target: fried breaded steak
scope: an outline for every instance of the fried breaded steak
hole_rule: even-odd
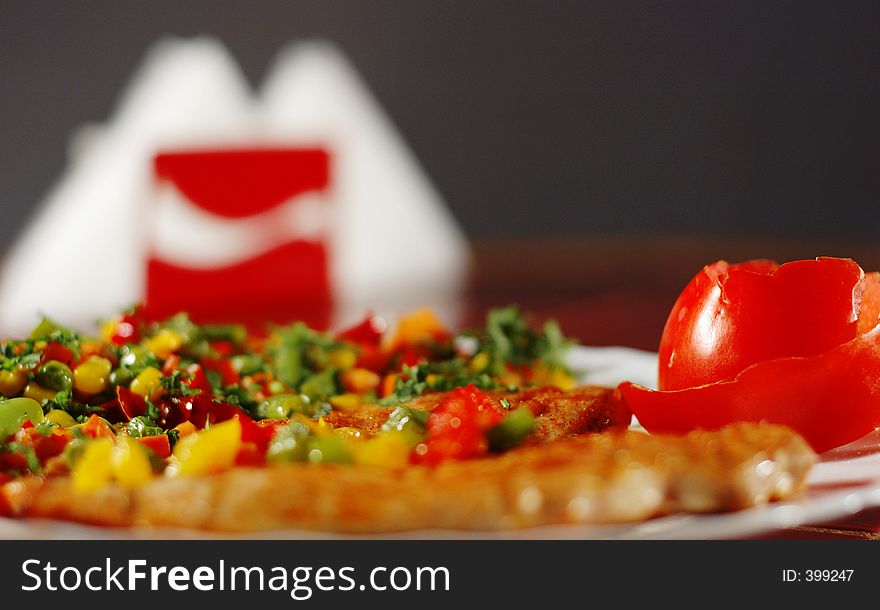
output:
[[[445,462],[436,467],[416,466],[395,470],[358,465],[293,463],[261,468],[237,468],[207,477],[162,477],[131,491],[112,485],[90,494],[75,494],[68,477],[18,479],[5,485],[4,493],[16,515],[58,518],[112,526],[172,526],[240,532],[291,528],[354,533],[373,533],[430,528],[493,530],[561,523],[606,523],[634,521],[676,511],[710,512],[737,509],[789,495],[801,486],[816,456],[799,435],[787,428],[762,424],[736,424],[714,432],[696,432],[684,437],[654,436],[626,429],[630,415],[611,389],[582,388],[568,393],[536,389],[507,396],[513,407],[526,406],[537,413],[538,426],[527,443],[503,454],[472,460]],[[390,410],[373,407],[334,413],[339,425],[356,425],[367,433],[379,428]],[[430,409],[442,396],[423,396],[409,406]]]
[[[540,443],[587,433],[600,432],[612,429],[625,429],[631,423],[631,412],[613,389],[595,386],[585,386],[566,391],[551,387],[535,388],[514,392],[490,391],[486,393],[507,400],[511,409],[528,408],[536,418],[536,428],[526,440],[526,444]],[[346,410],[333,410],[324,419],[335,427],[352,427],[362,431],[366,436],[375,434],[387,420],[393,408],[374,405],[363,405],[358,408]],[[431,411],[447,396],[447,392],[437,392],[416,397],[405,405],[411,409]]]

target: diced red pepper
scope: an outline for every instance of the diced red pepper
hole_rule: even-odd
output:
[[[221,377],[222,383],[225,386],[237,384],[240,380],[240,376],[233,366],[230,360],[217,358],[206,358],[201,359],[201,364],[204,369],[218,373]]]
[[[166,434],[159,434],[161,435],[142,437],[135,439],[143,445],[153,451],[157,455],[162,458],[168,458],[171,454],[171,450],[169,438]]]
[[[215,402],[211,397],[204,394],[187,397],[192,406],[189,421],[200,428],[205,428],[208,423],[213,424],[228,420],[234,417],[238,417],[243,424],[254,420],[238,407],[224,403]]]
[[[277,429],[279,420],[273,420],[269,419],[256,422],[250,419],[239,419],[242,427],[242,433],[241,438],[244,443],[254,443],[261,452],[265,453],[274,436]]]
[[[258,446],[254,443],[244,443],[236,456],[235,463],[238,466],[259,466],[265,464],[265,452],[260,450]]]
[[[378,346],[381,341],[383,333],[386,327],[386,323],[384,319],[369,312],[362,322],[340,332],[336,336],[337,339],[354,343],[365,346]]]
[[[217,353],[221,358],[227,358],[231,356],[233,352],[233,347],[231,343],[227,341],[221,340],[217,340],[209,342],[209,344],[213,351]]]
[[[466,459],[484,455],[489,450],[485,430],[503,421],[503,413],[500,407],[491,396],[479,390],[472,385],[455,390],[444,399],[429,416],[426,427],[427,439],[415,449],[412,455],[412,462],[433,465],[447,459]]]
[[[364,344],[359,346],[358,357],[355,366],[358,368],[364,368],[379,373],[384,372],[387,368],[392,355],[384,351],[378,346]]]
[[[212,388],[203,368],[199,364],[194,364],[187,367],[186,372],[190,375],[190,379],[182,381],[188,388],[201,390],[205,394],[212,394]]]
[[[161,371],[164,376],[168,376],[172,374],[178,368],[180,361],[180,356],[176,354],[172,354],[166,358],[163,364]]]
[[[131,312],[123,315],[117,324],[113,334],[110,339],[113,344],[120,346],[127,344],[139,342],[142,338],[141,331],[141,327],[144,322],[144,312],[142,307],[137,307]]]
[[[91,415],[87,421],[79,428],[82,433],[90,438],[109,437],[115,436],[113,431],[106,422],[96,415]]]
[[[49,342],[43,353],[40,364],[53,360],[63,363],[72,368],[75,366],[75,360],[73,352],[68,348],[62,344],[55,342]]]
[[[142,396],[133,392],[127,388],[122,386],[117,386],[117,399],[121,410],[126,419],[130,420],[135,417],[145,415],[147,407],[145,398]]]

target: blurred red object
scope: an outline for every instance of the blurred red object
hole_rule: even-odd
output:
[[[235,261],[209,266],[187,262],[179,256],[170,261],[159,248],[152,248],[147,258],[146,305],[152,317],[161,318],[182,310],[187,312],[198,322],[243,322],[252,326],[301,319],[314,326],[324,328],[329,325],[332,303],[328,264],[328,245],[325,236],[302,235],[292,226],[289,236],[278,244],[269,236],[242,236],[266,244],[265,250]],[[326,193],[330,185],[330,157],[326,150],[284,148],[171,152],[157,155],[154,160],[154,176],[159,187],[172,187],[184,203],[223,221],[241,222],[283,206],[299,206],[298,196],[309,192]],[[223,258],[224,244],[216,244],[218,258]],[[211,258],[212,253],[199,252],[199,259]],[[241,231],[253,231],[243,225]]]

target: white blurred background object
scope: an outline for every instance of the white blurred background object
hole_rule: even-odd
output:
[[[43,313],[71,326],[88,329],[99,317],[110,315],[144,298],[147,249],[155,248],[191,265],[219,264],[258,254],[261,243],[253,228],[278,225],[277,219],[246,220],[237,225],[206,216],[204,211],[162,200],[152,178],[152,158],[157,152],[178,149],[247,148],[253,146],[321,146],[332,154],[330,215],[312,212],[305,205],[285,217],[295,233],[324,232],[329,242],[335,320],[345,325],[369,309],[388,317],[420,305],[434,306],[448,322],[454,321],[455,298],[464,281],[469,247],[438,193],[352,64],[329,42],[305,42],[285,48],[270,71],[260,100],[254,95],[236,63],[219,41],[205,37],[192,39],[162,39],[151,48],[120,99],[117,110],[105,126],[89,125],[72,137],[69,166],[43,202],[36,216],[4,258],[0,286],[0,334],[25,334]]]

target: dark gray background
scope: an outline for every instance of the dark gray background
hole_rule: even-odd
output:
[[[122,86],[150,43],[162,34],[214,34],[231,48],[253,83],[258,83],[278,47],[292,39],[321,35],[337,41],[350,55],[415,150],[465,228],[474,236],[665,231],[877,239],[880,189],[880,25],[878,3],[746,2],[721,3],[349,1],[299,2],[137,2],[121,0],[50,2],[0,0],[0,241],[9,241],[63,167],[68,134],[79,123],[106,119]]]

